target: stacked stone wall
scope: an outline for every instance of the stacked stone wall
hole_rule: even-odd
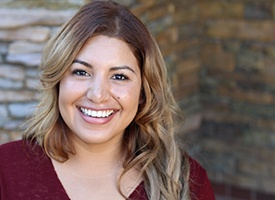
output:
[[[199,2],[203,34],[202,41],[200,82],[201,86],[200,90],[203,118],[197,141],[200,141],[200,152],[207,161],[205,165],[210,175],[211,179],[219,183],[227,183],[227,185],[237,185],[243,188],[256,190],[275,195],[275,87],[275,2],[254,0],[225,1],[209,0]],[[255,193],[249,193],[244,199],[270,199],[268,198],[257,198]]]
[[[32,113],[37,103],[36,99],[38,94],[37,90],[38,84],[37,68],[40,62],[41,54],[45,44],[55,31],[74,14],[76,5],[72,3],[71,7],[63,10],[54,10],[43,7],[33,7],[36,6],[29,3],[33,2],[37,3],[40,1],[0,1],[0,139],[1,143],[21,138],[21,132],[24,122]]]

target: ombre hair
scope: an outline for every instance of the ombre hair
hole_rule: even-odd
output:
[[[32,140],[37,142],[45,151],[50,157],[58,161],[63,162],[67,160],[69,154],[74,154],[74,148],[66,134],[68,128],[60,114],[58,105],[59,87],[59,83],[67,69],[71,66],[76,56],[88,39],[97,35],[103,35],[119,39],[127,43],[132,51],[138,62],[141,72],[142,86],[140,104],[135,118],[126,129],[124,135],[124,142],[126,153],[126,158],[124,162],[124,169],[118,181],[118,189],[120,190],[120,181],[122,176],[133,167],[141,166],[141,172],[144,178],[145,187],[149,200],[170,199],[168,200],[189,199],[189,169],[188,160],[184,152],[180,151],[175,138],[175,118],[179,110],[172,95],[165,64],[162,56],[157,44],[142,22],[129,11],[126,7],[111,1],[96,1],[84,5],[74,16],[69,22],[65,24],[59,32],[49,41],[44,50],[40,67],[41,99],[34,115],[30,120],[29,128],[25,131],[24,136],[25,140]]]

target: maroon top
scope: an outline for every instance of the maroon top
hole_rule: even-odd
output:
[[[33,146],[28,145],[21,140],[19,141],[11,142],[0,146],[0,200],[24,200],[28,199],[33,200],[39,199],[40,200],[70,200],[57,176],[50,158],[45,154],[41,147],[37,145]],[[215,198],[205,170],[194,160],[190,159],[191,168],[190,175],[191,179],[190,184],[190,188],[192,195],[192,200],[214,200]],[[148,198],[145,191],[143,181],[134,191],[130,196],[129,199],[134,200],[148,200]]]

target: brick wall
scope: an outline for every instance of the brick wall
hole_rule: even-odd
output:
[[[198,159],[207,170],[216,192],[218,199],[258,199],[265,200],[274,198],[275,192],[274,180],[275,176],[275,138],[274,129],[275,111],[274,107],[275,79],[275,36],[274,31],[275,1],[243,0],[235,1],[227,0],[120,0],[132,9],[134,13],[142,19],[156,38],[167,63],[175,95],[186,117],[185,124],[183,128],[184,138],[189,140],[188,144],[192,155]],[[75,13],[77,9],[86,0],[68,0],[54,1],[46,0],[27,1],[4,0],[0,2],[0,143],[21,138],[20,127],[36,105],[37,66],[39,65],[42,50],[46,42],[57,29]]]

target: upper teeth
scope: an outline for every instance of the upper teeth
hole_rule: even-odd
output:
[[[81,111],[86,115],[92,117],[98,117],[96,118],[104,117],[102,118],[110,116],[114,111],[115,110],[106,110],[98,111],[92,110],[85,108],[80,108]]]

